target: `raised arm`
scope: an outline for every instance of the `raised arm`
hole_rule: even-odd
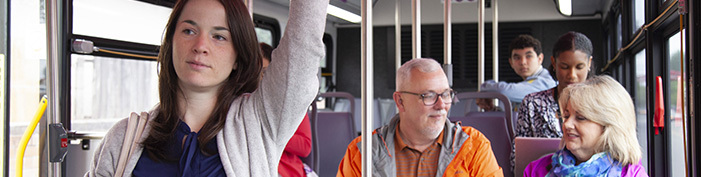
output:
[[[325,57],[325,49],[322,39],[326,22],[326,9],[328,5],[328,0],[291,0],[290,5],[288,22],[279,46],[272,53],[273,61],[267,70],[260,87],[252,96],[264,131],[282,149],[294,132],[302,120],[307,109],[318,92],[318,80],[317,76],[320,59]]]

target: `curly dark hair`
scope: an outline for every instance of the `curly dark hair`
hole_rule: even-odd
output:
[[[509,52],[510,52],[516,49],[522,49],[530,47],[532,47],[536,53],[538,55],[542,54],[542,50],[541,43],[538,39],[535,38],[530,35],[524,34],[522,34],[513,39],[509,46]]]

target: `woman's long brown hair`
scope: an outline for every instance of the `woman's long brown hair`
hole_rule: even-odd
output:
[[[259,80],[258,80],[262,67],[261,56],[253,23],[246,7],[240,0],[219,0],[225,9],[233,45],[236,55],[235,62],[238,67],[232,71],[219,91],[215,107],[212,113],[199,132],[198,141],[200,150],[207,155],[216,154],[217,149],[208,148],[206,144],[213,140],[219,131],[223,128],[229,109],[236,98],[244,93],[250,93],[257,89]],[[177,22],[185,6],[189,0],[181,0],[176,3],[166,26],[166,33],[158,55],[159,71],[159,98],[158,113],[150,124],[152,128],[149,135],[143,143],[144,149],[154,161],[177,161],[178,156],[174,157],[168,156],[171,147],[181,145],[173,140],[180,120],[180,112],[177,100],[178,94],[183,94],[178,84],[179,80],[173,65],[172,51],[173,39]]]

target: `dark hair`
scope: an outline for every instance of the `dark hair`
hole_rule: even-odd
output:
[[[532,47],[536,53],[537,55],[542,54],[542,49],[540,41],[530,35],[524,34],[522,34],[513,39],[509,46],[509,52],[510,52],[516,49],[524,49],[530,47]]]
[[[261,42],[260,45],[261,51],[264,58],[268,59],[269,62],[272,61],[272,58],[271,58],[273,47],[265,43]]]
[[[560,55],[559,54],[565,51],[578,50],[588,55],[589,57],[592,56],[593,46],[592,48],[592,43],[589,38],[588,38],[583,34],[578,32],[570,31],[561,36],[555,44],[553,50],[553,57],[556,58]]]
[[[589,38],[585,35],[581,33],[573,31],[569,31],[560,37],[553,47],[553,54],[552,56],[556,61],[560,53],[567,51],[573,51],[577,50],[587,54],[588,58],[592,56],[593,48],[592,43]],[[587,78],[594,76],[595,69],[593,61],[591,61],[590,69],[588,75],[587,73]],[[555,74],[554,67],[552,62],[549,69],[552,76]],[[552,77],[555,78],[555,76]]]
[[[261,55],[253,23],[246,7],[241,0],[219,0],[224,7],[231,36],[234,49],[236,53],[235,64],[238,68],[233,70],[220,88],[214,109],[208,119],[200,130],[198,138],[200,151],[204,154],[209,155],[215,154],[217,150],[206,146],[224,126],[227,114],[232,103],[236,98],[244,93],[251,92],[257,89],[260,73],[262,69]],[[178,83],[178,77],[172,61],[173,39],[177,22],[188,0],[180,0],[175,5],[166,26],[165,38],[162,43],[158,57],[159,71],[159,96],[160,102],[157,108],[158,113],[150,124],[152,128],[148,136],[143,143],[144,149],[154,161],[177,161],[177,157],[168,157],[168,148],[178,144],[171,144],[178,141],[173,141],[176,130],[180,121],[177,96],[182,93]]]

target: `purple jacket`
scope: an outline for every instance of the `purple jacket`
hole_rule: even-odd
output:
[[[546,156],[532,162],[526,167],[523,173],[523,177],[542,177],[546,175],[549,171],[548,167],[552,162],[552,154]],[[621,177],[649,177],[645,170],[643,166],[639,163],[637,164],[624,166],[622,170]]]

